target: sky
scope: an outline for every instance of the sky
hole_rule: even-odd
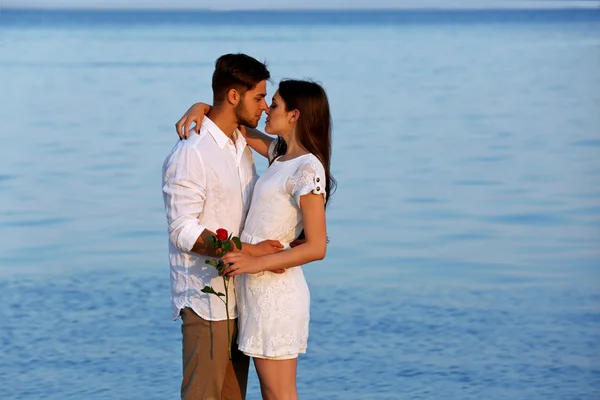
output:
[[[200,9],[227,10],[272,9],[399,9],[427,9],[431,8],[452,9],[529,8],[600,8],[600,0],[251,0],[108,0],[0,0],[0,8],[65,8],[88,9]]]

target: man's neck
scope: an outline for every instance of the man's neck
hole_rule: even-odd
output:
[[[208,114],[207,117],[217,125],[221,130],[230,140],[234,141],[233,133],[238,127],[237,119],[233,113],[227,110],[224,110],[217,107],[213,107]]]

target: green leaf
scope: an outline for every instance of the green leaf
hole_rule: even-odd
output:
[[[205,286],[202,290],[201,288],[201,292],[209,294],[213,294],[218,295],[218,293],[210,286]]]
[[[208,240],[209,241],[209,245],[213,248],[216,248],[216,239],[217,241],[216,237],[211,235]]]
[[[225,242],[224,242],[222,247],[223,251],[224,255],[225,254],[231,250],[231,242],[229,241]]]
[[[219,272],[222,273],[226,268],[226,264],[222,261],[220,260],[217,265],[216,267]]]
[[[216,295],[216,296],[221,297],[225,296],[226,295],[220,292],[216,292],[211,286],[206,286],[200,291],[204,293]]]
[[[210,265],[216,268],[218,268],[217,264],[217,260],[213,259],[208,259],[204,261],[206,262],[205,263]]]
[[[238,250],[241,250],[242,248],[242,244],[241,240],[237,237],[233,237],[232,239],[236,246]]]

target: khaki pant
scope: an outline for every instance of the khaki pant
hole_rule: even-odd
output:
[[[189,308],[183,308],[181,312],[182,322],[182,337],[183,379],[181,389],[181,399],[186,400],[245,400],[249,365],[249,358],[237,349],[237,318],[230,321],[232,341],[232,361],[228,358],[227,321],[209,321],[202,318]]]

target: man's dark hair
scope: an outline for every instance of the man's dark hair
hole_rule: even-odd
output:
[[[215,69],[212,79],[213,99],[214,103],[223,102],[226,98],[227,94],[230,89],[235,89],[239,91],[241,95],[255,87],[261,81],[270,79],[270,73],[265,64],[245,54],[239,53],[237,54],[227,54],[218,58],[215,64]]]

